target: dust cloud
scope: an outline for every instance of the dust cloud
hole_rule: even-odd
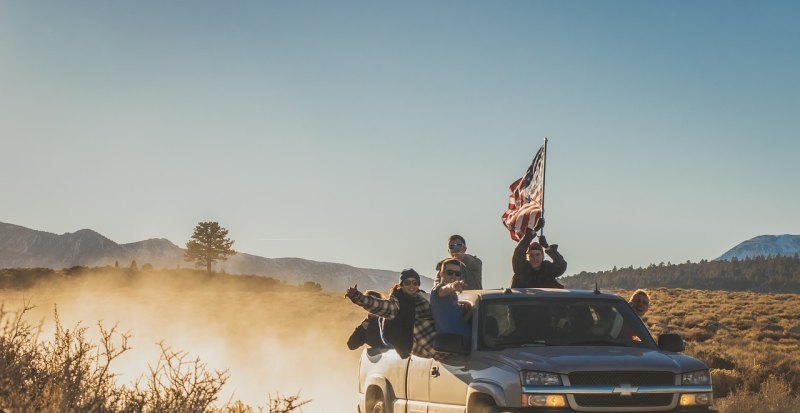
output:
[[[120,332],[129,332],[131,349],[112,363],[112,370],[118,374],[117,384],[129,386],[156,364],[160,354],[159,341],[175,350],[186,351],[189,359],[200,358],[209,371],[228,369],[229,378],[220,395],[220,403],[238,399],[252,406],[266,406],[269,395],[294,395],[300,392],[300,398],[312,400],[302,408],[305,413],[355,411],[359,351],[349,351],[345,343],[353,329],[364,317],[364,311],[337,294],[301,291],[277,291],[245,277],[176,276],[173,272],[150,271],[128,276],[100,273],[42,283],[24,290],[0,290],[0,299],[9,311],[21,307],[26,301],[35,306],[27,318],[33,323],[44,322],[40,340],[52,340],[54,328],[54,305],[64,328],[73,328],[78,323],[89,328],[88,336],[93,344],[99,344],[98,320],[107,328],[117,324]]]

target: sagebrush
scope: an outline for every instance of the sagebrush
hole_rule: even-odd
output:
[[[141,378],[132,386],[119,386],[109,367],[115,359],[130,349],[128,344],[129,334],[119,332],[117,325],[107,329],[99,322],[100,344],[92,344],[86,337],[87,327],[79,325],[72,328],[64,328],[55,310],[55,332],[52,341],[40,341],[41,326],[30,325],[23,316],[32,308],[28,303],[16,312],[7,311],[4,304],[0,304],[0,409],[12,412],[25,412],[32,411],[44,413],[77,412],[167,412],[286,413],[295,411],[310,400],[301,400],[299,394],[287,397],[279,395],[269,397],[267,407],[250,406],[238,401],[219,402],[219,393],[228,378],[228,371],[210,371],[199,358],[189,358],[188,353],[174,350],[160,342],[161,356],[155,365],[149,367],[149,374]]]

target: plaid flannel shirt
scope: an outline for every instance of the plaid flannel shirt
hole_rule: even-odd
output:
[[[433,358],[439,360],[445,358],[447,354],[436,352],[433,347],[435,336],[436,334],[434,321],[430,307],[430,303],[420,293],[414,296],[415,302],[415,320],[413,330],[413,340],[411,353],[419,357],[428,358]],[[371,296],[361,295],[354,302],[372,314],[388,319],[394,319],[399,311],[399,301],[394,297],[390,296],[389,299],[379,299]]]

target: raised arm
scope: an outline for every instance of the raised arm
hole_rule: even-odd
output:
[[[564,274],[567,268],[567,263],[562,255],[558,251],[558,244],[551,244],[545,251],[552,260],[554,269],[554,278],[560,276]]]
[[[534,236],[534,232],[528,227],[524,236],[520,240],[514,250],[512,257],[512,269],[515,275],[524,272],[525,266],[529,265],[526,258],[527,249]]]
[[[349,289],[347,295],[351,300],[352,302],[368,311],[370,313],[387,319],[391,319],[395,318],[399,310],[399,303],[396,297],[390,296],[389,299],[381,299],[365,295],[359,291],[351,293]]]

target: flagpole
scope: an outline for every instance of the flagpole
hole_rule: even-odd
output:
[[[548,139],[546,136],[544,139],[544,156],[542,168],[542,174],[543,172],[542,181],[542,205],[541,218],[544,218],[545,191],[546,175],[547,150]],[[543,227],[540,230],[540,235],[544,235]]]

